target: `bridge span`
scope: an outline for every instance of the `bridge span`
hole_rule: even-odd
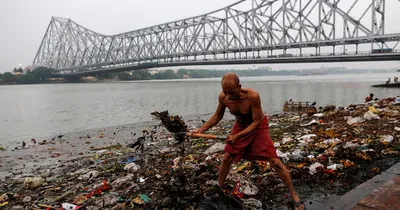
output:
[[[336,0],[241,0],[233,4],[209,13],[115,35],[105,35],[91,30],[82,26],[70,19],[56,17],[52,18],[34,60],[33,65],[56,69],[58,75],[71,76],[79,76],[92,75],[104,72],[114,72],[161,67],[205,65],[252,64],[292,63],[378,61],[400,60],[400,50],[398,44],[400,40],[400,33],[385,33],[385,14],[386,0],[371,0],[367,1],[351,0],[346,1]]]

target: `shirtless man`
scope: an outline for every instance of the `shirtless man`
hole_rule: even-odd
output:
[[[230,73],[226,73],[222,79],[221,83],[223,91],[219,95],[218,99],[219,101],[217,109],[215,113],[202,127],[192,133],[203,133],[218,123],[223,118],[226,107],[236,117],[236,121],[228,138],[219,172],[218,185],[222,188],[230,169],[231,163],[240,161],[240,159],[255,160],[267,160],[275,170],[287,187],[292,197],[295,209],[305,209],[304,203],[300,199],[294,189],[289,172],[277,155],[268,131],[268,120],[264,114],[261,107],[260,96],[255,90],[241,87],[239,78],[236,74]]]

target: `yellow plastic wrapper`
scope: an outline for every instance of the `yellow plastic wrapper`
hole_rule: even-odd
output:
[[[379,113],[379,112],[378,109],[377,111],[375,107],[371,106],[369,106],[369,111],[370,111],[375,114]]]

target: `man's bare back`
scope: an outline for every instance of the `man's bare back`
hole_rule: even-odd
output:
[[[254,101],[258,99],[258,94],[255,90],[248,88],[242,88],[240,92],[240,98],[236,99],[233,100],[227,97],[223,91],[219,95],[219,99],[221,104],[225,105],[229,110],[231,114],[235,115],[236,120],[238,124],[245,126],[248,126],[253,123],[252,103],[254,105]]]

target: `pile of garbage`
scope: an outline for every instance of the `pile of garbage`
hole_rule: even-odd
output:
[[[38,169],[34,173],[18,175],[9,178],[0,184],[0,207],[6,209],[86,209],[90,210],[105,209],[269,209],[289,205],[290,197],[287,189],[268,162],[243,160],[237,164],[233,165],[227,179],[227,187],[223,190],[217,187],[218,173],[225,143],[218,140],[206,139],[185,139],[184,146],[185,153],[182,155],[180,143],[162,126],[155,126],[147,131],[134,143],[125,145],[117,144],[106,147],[92,148],[93,154],[66,161],[61,161],[58,166]],[[374,101],[367,104],[352,105],[336,109],[322,109],[317,113],[312,115],[306,114],[302,115],[287,113],[269,117],[269,131],[279,156],[290,171],[295,188],[303,200],[314,193],[318,193],[342,195],[360,184],[385,170],[400,160],[400,104],[395,99]],[[228,135],[234,122],[226,119],[210,130],[211,135]]]

